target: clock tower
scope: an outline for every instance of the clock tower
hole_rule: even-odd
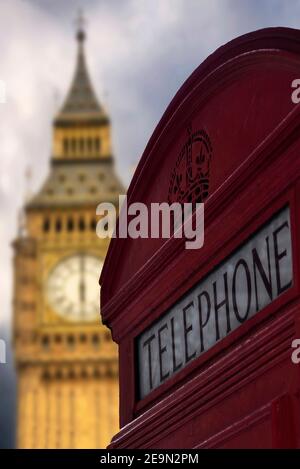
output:
[[[24,220],[18,236],[14,243],[14,345],[18,384],[17,446],[21,448],[104,448],[118,429],[118,372],[117,349],[111,338],[110,331],[102,325],[99,315],[99,288],[98,281],[109,241],[96,238],[96,206],[102,202],[112,202],[117,206],[119,194],[125,192],[115,172],[111,144],[109,117],[97,100],[87,71],[84,50],[85,32],[80,24],[77,33],[78,51],[75,73],[69,92],[63,105],[53,122],[53,145],[49,174],[40,191],[29,200],[24,209]]]

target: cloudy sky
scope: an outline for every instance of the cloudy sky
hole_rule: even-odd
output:
[[[27,193],[37,189],[47,171],[50,154],[51,130],[51,121],[66,93],[74,70],[76,47],[74,39],[74,19],[79,8],[83,7],[86,18],[88,39],[86,45],[87,60],[93,83],[100,99],[110,113],[113,125],[113,141],[118,167],[126,183],[162,113],[178,88],[201,61],[218,47],[233,38],[249,31],[269,26],[288,26],[296,28],[300,26],[300,0],[73,0],[0,0],[0,79],[6,83],[6,104],[0,104],[1,121],[0,128],[0,253],[0,339],[3,325],[8,322],[11,314],[11,241],[16,233],[17,214]],[[33,169],[30,187],[26,186],[24,174],[29,166]],[[5,374],[0,364],[0,386]]]

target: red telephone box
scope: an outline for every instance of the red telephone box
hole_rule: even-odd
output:
[[[300,237],[300,108],[295,99],[295,80],[300,78],[300,31],[282,28],[273,28],[254,32],[236,39],[217,50],[200,65],[182,86],[168,107],[147,145],[129,188],[127,203],[142,202],[148,206],[152,203],[197,201],[205,204],[205,240],[202,249],[185,249],[185,239],[130,239],[112,239],[101,278],[101,304],[103,320],[112,330],[113,337],[119,346],[120,380],[120,432],[112,439],[111,448],[300,448],[300,366],[292,362],[292,341],[300,337],[300,291],[299,287]]]

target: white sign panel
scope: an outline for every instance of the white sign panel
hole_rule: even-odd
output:
[[[242,246],[176,303],[167,313],[140,335],[137,339],[139,394],[140,400],[184,367],[230,333],[273,301],[281,294],[292,286],[293,277],[290,220],[290,208],[286,207],[275,216],[257,232]]]

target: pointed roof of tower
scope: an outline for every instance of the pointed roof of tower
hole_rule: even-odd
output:
[[[55,122],[69,120],[74,118],[103,119],[108,120],[108,117],[99,102],[94,91],[87,69],[84,48],[84,43],[86,36],[84,28],[84,20],[80,12],[77,22],[77,32],[76,36],[78,44],[77,61],[74,76],[69,91],[61,109],[56,117]]]

